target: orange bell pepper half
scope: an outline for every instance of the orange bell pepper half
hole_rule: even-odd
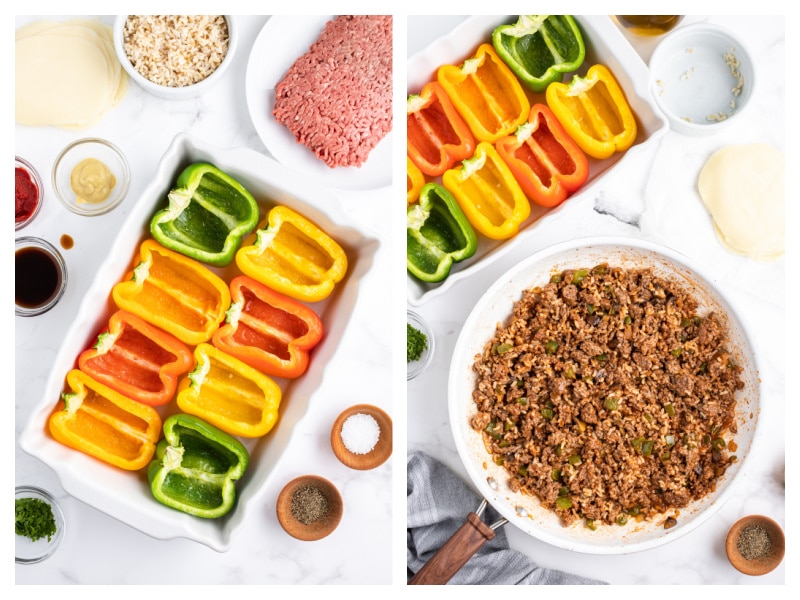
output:
[[[518,232],[521,225],[530,215],[530,203],[508,167],[502,160],[493,145],[487,142],[480,142],[473,157],[462,162],[460,167],[446,171],[443,176],[443,185],[452,193],[467,218],[476,230],[487,237],[498,240],[510,238]]]
[[[212,345],[268,375],[287,378],[297,378],[305,372],[309,363],[309,353],[323,337],[323,324],[317,314],[306,305],[273,290],[247,276],[234,277],[230,284],[232,303],[226,314],[226,321],[212,336]]]
[[[50,434],[60,443],[117,467],[128,470],[137,470],[147,466],[154,454],[161,431],[162,422],[159,414],[154,408],[131,399],[96,381],[78,369],[73,369],[67,375],[66,382],[71,391],[63,393],[61,405],[50,417],[48,422]]]
[[[346,254],[340,245],[314,223],[288,207],[279,205],[269,211],[265,225],[257,230],[255,242],[239,249],[236,255],[236,264],[243,273],[275,290],[298,300],[313,302],[322,300],[331,294],[336,284],[344,278],[348,264]]]
[[[514,135],[501,138],[496,144],[497,152],[509,168],[525,194],[535,203],[544,207],[554,207],[561,203],[572,193],[582,186],[589,176],[589,162],[582,150],[566,132],[553,113],[546,105],[538,103],[532,106],[527,122],[520,126]]]
[[[282,392],[277,383],[269,377],[238,359],[207,343],[202,343],[195,348],[196,368],[179,382],[177,404],[182,411],[200,418],[229,434],[251,438],[263,436],[270,431],[277,421]]]
[[[425,184],[425,180],[424,176],[417,166],[407,156],[407,205],[412,204],[418,200],[421,189]]]
[[[112,297],[117,306],[140,317],[149,323],[166,331],[186,344],[193,345],[208,341],[225,317],[225,312],[230,303],[230,294],[226,282],[201,263],[164,247],[151,239],[146,239],[139,247],[138,264],[124,281],[116,284],[112,289]]]
[[[479,46],[474,56],[466,60],[461,67],[453,65],[442,65],[437,72],[437,79],[447,93],[455,107],[466,122],[477,140],[494,143],[500,138],[514,132],[526,119],[531,105],[523,88],[511,70],[497,55],[491,44],[485,43]]]
[[[442,86],[436,80],[426,84],[419,93],[409,96],[407,102],[407,155],[423,174],[433,177],[442,175],[447,169],[451,168],[458,162],[471,156],[475,147],[475,140],[468,126],[453,105]]]
[[[149,324],[139,317],[126,311],[119,310],[110,316],[107,329],[99,335],[94,346],[82,352],[77,359],[79,369],[99,382],[130,398],[151,406],[159,406],[167,403],[174,397],[179,377],[194,368],[194,361],[191,348],[170,334]]]

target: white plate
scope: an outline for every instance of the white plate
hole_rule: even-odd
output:
[[[601,63],[610,69],[624,91],[627,99],[637,118],[638,136],[633,146],[623,153],[616,153],[610,158],[598,160],[588,156],[590,171],[586,184],[555,209],[544,209],[531,202],[531,214],[517,235],[506,241],[495,241],[478,234],[478,249],[472,258],[455,264],[448,278],[437,284],[424,283],[407,274],[407,293],[409,305],[419,306],[446,291],[459,280],[466,278],[486,267],[524,240],[534,235],[554,217],[564,211],[568,211],[593,197],[593,189],[608,176],[622,168],[633,156],[642,152],[668,131],[669,127],[667,120],[655,106],[650,93],[647,67],[608,15],[574,17],[582,31],[586,49],[586,58],[578,73],[584,74],[592,64]],[[496,15],[470,17],[454,28],[451,32],[412,57],[408,64],[407,93],[418,93],[424,84],[435,78],[438,67],[444,64],[460,64],[471,55],[481,42],[491,43],[491,32],[500,24],[514,22],[517,16]],[[544,95],[528,93],[531,103],[540,102],[545,103]]]
[[[478,301],[465,322],[453,351],[448,384],[448,405],[451,428],[459,455],[479,493],[511,523],[536,538],[564,549],[593,554],[623,554],[649,549],[676,539],[700,526],[730,497],[735,481],[744,478],[757,428],[760,404],[759,371],[748,333],[732,304],[714,287],[713,278],[700,272],[684,256],[663,246],[632,238],[598,237],[565,242],[531,256],[502,275]],[[608,526],[592,531],[580,521],[568,527],[563,527],[555,513],[542,507],[533,496],[511,492],[507,484],[507,471],[490,460],[480,433],[473,430],[469,423],[477,410],[472,398],[476,377],[472,367],[474,360],[494,334],[497,324],[506,322],[523,290],[546,284],[552,274],[567,269],[590,267],[601,263],[628,268],[652,267],[656,275],[681,283],[699,302],[698,314],[717,313],[728,330],[737,364],[741,365],[744,388],[737,392],[736,420],[738,427],[736,437],[738,462],[731,465],[712,493],[682,509],[674,527],[666,530],[659,521],[631,524],[626,527]],[[498,484],[493,487],[489,484],[490,477]]]
[[[199,142],[184,133],[176,137],[162,159],[156,173],[122,225],[115,242],[87,293],[55,359],[42,399],[34,409],[20,437],[21,448],[54,468],[66,492],[86,503],[157,539],[188,538],[222,552],[229,548],[234,536],[245,525],[249,512],[263,510],[262,494],[271,473],[291,440],[294,425],[305,415],[322,383],[324,371],[337,365],[335,354],[352,314],[360,285],[371,272],[379,242],[352,227],[335,197],[323,188],[302,180],[270,158],[247,148],[219,149]],[[277,203],[289,206],[316,223],[343,246],[348,256],[348,273],[329,298],[311,305],[325,325],[325,338],[315,349],[307,371],[296,380],[276,379],[283,391],[279,422],[265,437],[242,440],[252,456],[247,472],[237,485],[237,506],[221,519],[200,519],[164,506],[153,499],[145,471],[131,472],[116,468],[57,442],[47,433],[47,421],[61,394],[65,377],[81,351],[90,346],[110,315],[109,298],[111,288],[128,272],[140,242],[149,230],[149,222],[183,168],[195,161],[208,161],[235,177],[255,196],[260,205],[262,221],[269,208]],[[233,265],[217,271],[226,281],[237,272]],[[158,410],[163,418],[177,410],[173,401]]]
[[[341,190],[367,191],[387,187],[392,183],[392,132],[388,133],[372,150],[367,160],[359,167],[329,167],[304,145],[296,141],[293,134],[272,116],[275,97],[275,87],[283,78],[295,60],[307,52],[312,43],[317,40],[326,22],[332,19],[334,15],[316,16],[270,16],[255,40],[248,60],[245,83],[246,100],[251,119],[258,135],[271,154],[280,162],[328,187]]]

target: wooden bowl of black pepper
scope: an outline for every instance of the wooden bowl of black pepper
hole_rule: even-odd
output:
[[[314,475],[304,475],[291,481],[283,488],[278,497],[276,509],[279,522],[285,531],[294,538],[305,541],[314,541],[326,537],[336,529],[343,515],[343,502],[340,492],[333,483],[322,477]]]
[[[785,537],[781,526],[773,520],[765,516],[759,515],[751,515],[742,518],[733,525],[729,531],[726,540],[726,552],[730,562],[737,570],[747,575],[756,576],[768,573],[775,569],[783,560],[785,551]]]

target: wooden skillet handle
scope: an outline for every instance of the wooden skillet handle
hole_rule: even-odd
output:
[[[418,572],[414,576],[407,584],[412,585],[442,585],[447,583],[455,574],[474,554],[485,542],[495,537],[495,531],[483,522],[476,513],[472,512],[467,515],[467,520],[454,534]]]

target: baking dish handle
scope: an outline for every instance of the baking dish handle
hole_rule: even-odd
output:
[[[487,505],[485,498],[477,511],[468,514],[465,522],[453,535],[415,575],[408,581],[408,585],[445,585],[477,551],[487,541],[492,540],[495,536],[495,529],[506,523],[506,519],[502,518],[492,525],[485,524],[480,517]]]

